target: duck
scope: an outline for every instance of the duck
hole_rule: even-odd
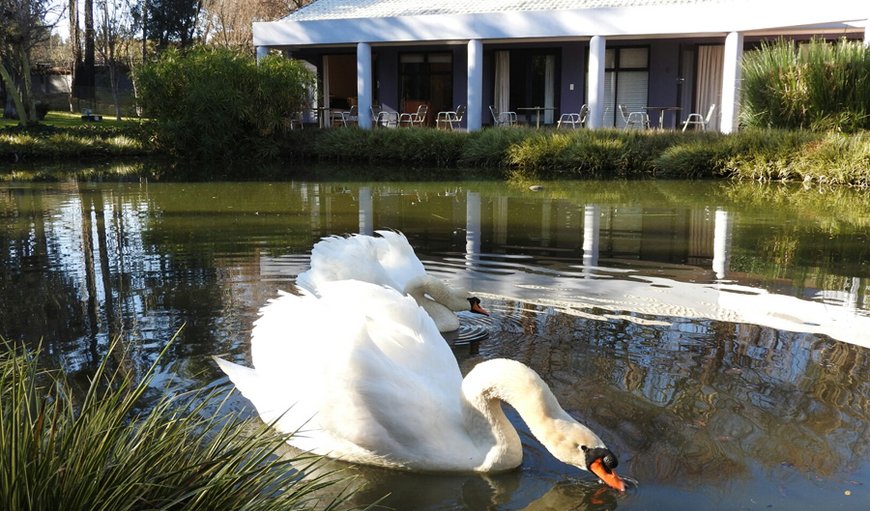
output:
[[[325,282],[352,279],[388,286],[411,296],[431,316],[442,333],[453,332],[460,328],[460,321],[455,312],[466,310],[488,316],[489,312],[481,306],[480,299],[464,291],[448,285],[439,279],[429,275],[404,234],[395,231],[377,230],[375,236],[360,234],[324,237],[312,247],[310,268],[297,276],[296,285],[316,294]]]
[[[262,308],[252,330],[250,352],[252,368],[215,357],[215,361],[245,398],[252,403],[261,419],[289,437],[287,442],[298,449],[348,462],[416,472],[503,472],[521,466],[523,453],[520,437],[502,409],[502,402],[514,407],[534,435],[557,460],[593,473],[614,490],[625,491],[625,482],[616,472],[617,459],[595,432],[569,415],[559,404],[551,389],[533,369],[515,360],[498,358],[481,361],[463,377],[454,355],[432,319],[412,298],[389,287],[353,280],[323,283],[317,295],[303,289],[299,295],[281,292]]]

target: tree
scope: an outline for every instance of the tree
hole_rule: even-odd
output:
[[[121,112],[118,91],[119,76],[124,62],[131,62],[131,57],[134,28],[129,0],[97,0],[97,19],[95,43],[96,49],[108,71],[110,88],[115,110],[116,118],[121,120]]]
[[[77,95],[76,87],[78,83],[77,78],[77,70],[82,66],[82,59],[80,35],[78,16],[78,0],[69,0],[68,8],[70,61],[71,63],[70,68],[71,74],[70,78],[71,84],[69,91],[69,100],[68,98],[70,112],[74,112],[74,99]]]
[[[309,3],[313,0],[205,0],[202,31],[203,39],[212,45],[249,51],[253,51],[253,42],[252,25],[253,21],[268,21],[280,18]]]
[[[11,95],[20,123],[26,125],[37,122],[36,106],[31,87],[31,52],[35,46],[49,38],[53,24],[46,21],[55,12],[49,0],[0,0],[0,77],[3,81],[7,94]]]
[[[196,31],[203,0],[148,0],[144,7],[147,18],[146,37],[156,43],[157,49],[161,51],[173,45],[181,47],[188,47],[196,41]]]

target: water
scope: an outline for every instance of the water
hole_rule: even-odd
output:
[[[121,336],[133,367],[146,367],[177,330],[181,330],[159,372],[160,385],[181,389],[226,382],[208,356],[218,354],[245,361],[251,325],[259,307],[279,289],[292,289],[295,276],[307,267],[310,246],[322,236],[387,228],[405,231],[430,273],[473,289],[494,313],[483,325],[489,337],[473,350],[463,345],[454,350],[464,372],[483,359],[508,356],[534,367],[551,386],[568,413],[595,429],[620,458],[620,473],[636,481],[624,495],[605,489],[586,473],[553,460],[514,414],[526,455],[521,469],[493,476],[407,474],[363,467],[349,467],[365,483],[356,500],[368,503],[390,492],[386,504],[398,509],[857,509],[870,506],[870,310],[867,300],[870,271],[870,202],[863,192],[716,182],[546,182],[542,192],[494,182],[346,182],[168,183],[141,178],[125,182],[0,183],[0,335],[42,345],[72,375],[86,376],[102,358],[113,336]],[[250,416],[246,400],[237,397],[232,408]]]

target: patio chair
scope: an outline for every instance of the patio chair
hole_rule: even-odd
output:
[[[425,122],[425,119],[428,112],[428,105],[422,104],[418,106],[416,113],[402,113],[399,117],[399,126],[418,127],[422,127]]]
[[[584,127],[587,119],[589,110],[587,104],[583,104],[578,113],[562,113],[557,123],[557,128],[566,127],[576,128],[577,127]]]
[[[490,105],[489,107],[493,120],[494,126],[499,127],[509,127],[517,124],[517,116],[516,112],[511,111],[507,111],[498,113],[495,110],[494,106]]]
[[[394,111],[390,111],[379,107],[372,107],[371,111],[374,127],[379,128],[394,128],[398,127],[399,113]]]
[[[685,121],[684,120],[682,131],[685,132],[689,125],[699,126],[702,131],[706,132],[708,128],[710,120],[711,120],[716,106],[715,103],[710,105],[710,106],[705,117],[698,113],[690,113]]]
[[[346,127],[350,124],[358,123],[358,109],[357,105],[352,105],[349,110],[345,111],[341,111],[333,113],[333,123],[338,122],[342,126]]]
[[[304,128],[304,123],[303,125],[304,117],[303,112],[298,111],[292,113],[289,119],[289,129],[292,130],[300,129],[300,130]]]
[[[648,114],[644,111],[639,111],[629,112],[625,105],[619,103],[618,108],[619,112],[625,124],[624,129],[629,129],[633,128],[642,129],[650,129],[650,123]]]
[[[448,128],[451,130],[455,130],[456,128],[461,126],[465,111],[465,105],[458,105],[454,111],[442,111],[437,114],[436,123],[436,128]]]

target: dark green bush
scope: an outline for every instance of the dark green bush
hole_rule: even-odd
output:
[[[290,129],[289,121],[294,114],[307,106],[308,87],[314,83],[314,76],[299,62],[269,55],[258,64],[252,57],[224,49],[196,48],[185,52],[172,50],[164,53],[159,60],[145,66],[138,73],[142,105],[147,115],[154,118],[158,143],[174,155],[190,159],[223,160],[243,159],[253,156],[278,154],[275,146]]]

